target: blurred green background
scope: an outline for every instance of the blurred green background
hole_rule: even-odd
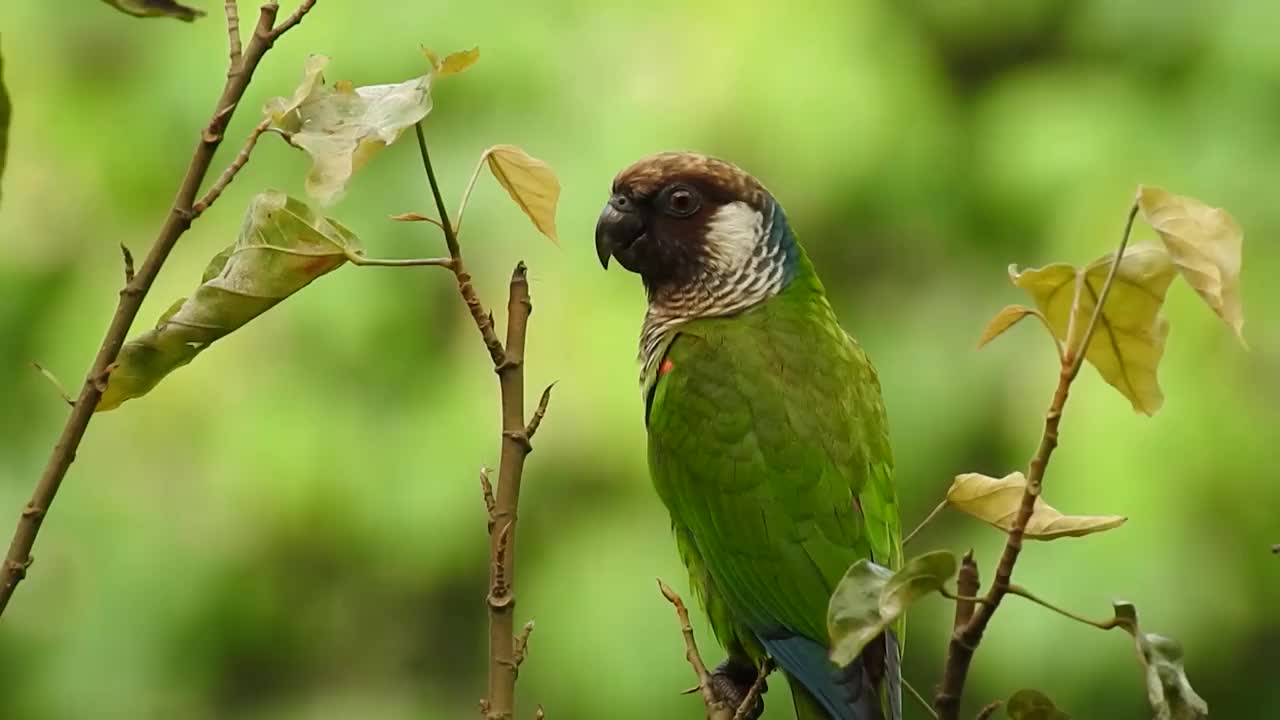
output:
[[[462,240],[483,297],[499,307],[511,265],[528,261],[535,304],[527,369],[531,395],[554,379],[557,392],[527,468],[520,529],[518,618],[538,623],[520,680],[521,718],[542,702],[551,718],[701,718],[675,621],[653,578],[687,591],[660,504],[648,486],[634,352],[644,298],[634,275],[599,271],[590,238],[613,173],[645,153],[691,147],[733,159],[763,179],[783,202],[827,283],[843,321],[878,361],[887,395],[907,527],[933,508],[955,472],[1018,470],[1033,451],[1056,372],[1049,344],[1029,325],[978,353],[973,344],[988,316],[1021,296],[1007,283],[1005,265],[1090,260],[1115,245],[1135,184],[1155,184],[1229,208],[1245,227],[1246,353],[1185,285],[1174,286],[1167,308],[1173,327],[1160,377],[1169,399],[1154,420],[1139,416],[1090,369],[1076,386],[1047,482],[1050,500],[1064,511],[1127,514],[1128,525],[1099,537],[1031,545],[1016,573],[1020,583],[1083,614],[1107,618],[1113,598],[1135,601],[1145,625],[1185,643],[1189,675],[1218,718],[1280,717],[1280,561],[1267,548],[1280,540],[1280,487],[1274,475],[1280,346],[1277,328],[1280,214],[1274,182],[1280,163],[1280,5],[1265,0],[1141,2],[1046,0],[805,1],[769,7],[733,2],[358,3],[325,1],[265,59],[214,167],[220,172],[270,96],[291,92],[309,51],[331,55],[330,77],[371,85],[422,73],[419,43],[446,51],[480,45],[480,64],[439,86],[428,128],[438,168],[454,201],[484,146],[516,142],[550,163],[561,176],[560,248],[543,240],[489,179],[479,185]],[[497,463],[497,389],[483,349],[443,270],[341,269],[216,346],[144,398],[95,419],[35,549],[37,561],[0,625],[0,717],[28,720],[143,718],[347,719],[472,718],[484,684],[486,537],[476,469]],[[118,242],[146,253],[223,80],[226,38],[217,1],[193,0],[211,14],[195,24],[131,19],[98,2],[6,2],[0,10],[5,78],[15,106],[0,225],[0,530],[7,539],[67,412],[28,361],[39,360],[74,388],[97,347],[121,282]],[[1044,689],[1077,718],[1147,718],[1142,675],[1127,636],[1080,627],[1012,597],[996,618],[976,659],[966,700],[973,707],[1026,686]],[[144,307],[136,332],[194,287],[209,257],[233,240],[249,196],[269,186],[300,195],[306,157],[267,136],[238,181],[181,241]],[[333,212],[381,256],[439,255],[443,242],[425,226],[389,223],[389,213],[429,210],[425,181],[411,141],[377,156]],[[906,676],[925,692],[939,679],[950,606],[935,598],[912,613]],[[985,526],[947,512],[910,549],[975,547],[986,579],[1002,538]],[[773,683],[768,718],[790,718],[784,682]],[[721,657],[699,623],[708,659]]]

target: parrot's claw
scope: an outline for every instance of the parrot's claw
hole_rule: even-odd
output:
[[[740,707],[757,678],[758,674],[757,668],[749,662],[728,658],[714,669],[710,676],[712,690],[716,696],[734,708]],[[762,685],[760,695],[757,699],[754,706],[746,715],[747,720],[758,720],[764,712],[764,693],[768,690],[767,681]]]

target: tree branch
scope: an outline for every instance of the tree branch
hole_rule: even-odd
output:
[[[271,117],[263,119],[251,132],[241,150],[202,198],[192,206],[193,220],[201,214],[218,199],[225,189],[247,163],[252,152],[260,136],[267,130],[271,123]]]
[[[454,273],[460,297],[472,316],[498,376],[501,408],[501,450],[496,489],[489,481],[488,473],[482,471],[481,484],[488,516],[490,543],[490,574],[487,601],[489,613],[489,656],[488,691],[480,706],[484,720],[511,720],[514,714],[515,688],[520,664],[525,658],[531,622],[518,637],[514,629],[517,511],[525,459],[532,450],[531,438],[546,411],[550,389],[545,390],[532,419],[526,424],[524,413],[524,379],[523,366],[529,317],[532,309],[525,263],[517,263],[509,283],[505,344],[498,338],[491,314],[486,311],[474,288],[464,262],[454,226],[450,222],[431,161],[422,126],[420,122],[414,126],[419,149],[449,253],[448,263],[440,262]]]
[[[238,72],[240,62],[243,54],[238,13],[238,7],[237,0],[225,0],[224,5],[229,42],[229,65],[228,74],[233,74]]]
[[[1095,332],[1127,245],[1134,220],[1139,209],[1136,200],[1129,211],[1120,243],[1078,347],[1068,341],[1061,360],[1058,383],[1046,413],[1040,443],[1028,466],[1027,483],[1014,524],[1010,530],[992,584],[983,602],[977,604],[967,622],[953,631],[949,644],[943,680],[935,695],[934,706],[942,720],[958,720],[962,695],[972,658],[987,626],[1005,595],[1010,592],[1012,573],[1021,550],[1024,532],[1033,513],[1035,501],[1040,494],[1045,471],[1058,442],[1059,426],[1071,385],[1079,373],[1090,342]],[[1077,283],[1074,306],[1087,283]]]
[[[151,249],[133,279],[121,290],[116,309],[92,364],[87,372],[79,395],[29,501],[23,509],[5,558],[0,585],[0,614],[6,608],[17,586],[24,578],[32,562],[31,551],[44,518],[73,460],[105,387],[106,379],[148,292],[176,243],[189,227],[196,215],[193,204],[234,111],[242,98],[256,68],[273,43],[288,27],[274,27],[279,6],[273,1],[262,6],[253,38],[242,54],[240,72],[229,73],[210,120],[201,132],[190,162],[172,205]],[[305,14],[315,0],[306,0],[295,15]]]

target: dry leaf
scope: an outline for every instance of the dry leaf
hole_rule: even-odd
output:
[[[1027,481],[1022,472],[1015,472],[998,479],[976,473],[958,474],[946,494],[946,499],[953,507],[1007,532],[1012,529],[1020,507]],[[1051,540],[1063,537],[1079,537],[1119,527],[1127,520],[1121,516],[1083,516],[1065,515],[1047,504],[1042,497],[1037,497],[1032,514],[1024,534],[1025,539]]]
[[[1233,329],[1242,344],[1243,311],[1240,293],[1240,279],[1243,231],[1231,215],[1222,209],[1211,207],[1193,198],[1173,195],[1159,188],[1139,186],[1138,204],[1144,219],[1156,230],[1178,271],[1223,321]]]
[[[332,88],[324,86],[323,71],[329,59],[320,55],[312,55],[307,59],[303,80],[290,98],[274,98],[266,104],[264,111],[272,120],[273,126],[288,134],[291,144],[312,156],[313,166],[306,179],[306,192],[323,205],[332,204],[342,195],[352,175],[380,150],[398,139],[402,132],[426,116],[432,105],[430,90],[434,72],[401,83],[356,87],[347,82],[337,82]]]
[[[537,230],[558,244],[555,216],[560,189],[559,183],[552,169],[544,162],[529,155],[519,147],[508,145],[497,145],[486,150],[483,156],[494,176],[524,213],[530,218]]]
[[[95,410],[112,410],[127,400],[145,395],[172,371],[188,363],[211,344],[239,328],[321,276],[342,265],[359,250],[359,240],[337,221],[319,215],[306,205],[279,192],[268,191],[253,198],[237,241],[213,258],[202,277],[202,282],[191,297],[177,300],[160,318],[156,327],[124,344],[109,374],[107,386]]]
[[[1121,262],[1104,309],[1085,356],[1105,380],[1128,398],[1136,411],[1151,415],[1158,411],[1164,401],[1157,379],[1157,369],[1163,353],[1169,325],[1160,312],[1168,288],[1176,274],[1167,252],[1158,245],[1137,245],[1127,249]],[[1057,338],[1069,348],[1078,343],[1088,324],[1114,257],[1113,253],[1095,261],[1082,270],[1063,263],[1019,271],[1012,265],[1009,270],[1011,281],[1031,295]],[[1068,341],[1068,329],[1075,335]]]
[[[1140,630],[1135,607],[1129,602],[1115,602],[1113,606],[1116,619],[1123,621],[1121,626],[1133,636],[1138,654],[1145,671],[1149,705],[1154,713],[1154,720],[1205,720],[1209,716],[1207,703],[1196,693],[1186,674],[1183,662],[1184,653],[1181,644],[1174,639],[1151,633],[1145,633]]]

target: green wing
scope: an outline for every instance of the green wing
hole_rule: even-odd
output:
[[[786,630],[826,645],[825,612],[834,585],[853,562],[864,557],[894,568],[900,564],[899,529],[885,417],[877,377],[865,354],[840,328],[815,279],[801,277],[779,296],[739,316],[688,322],[667,347],[662,375],[653,379],[648,417],[651,471],[656,488],[670,510],[687,563],[692,555],[706,567],[697,567],[736,624],[755,635]],[[727,628],[717,627],[717,633],[724,642]]]

